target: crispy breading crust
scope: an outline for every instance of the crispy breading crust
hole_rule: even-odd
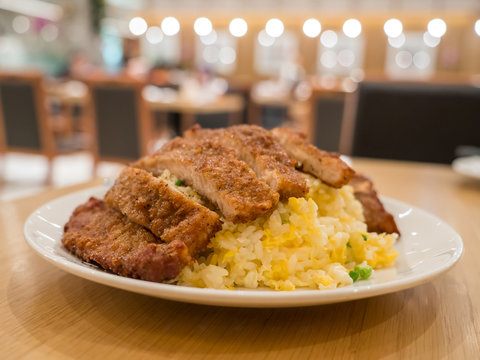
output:
[[[336,153],[330,153],[319,149],[308,142],[305,134],[296,131],[288,128],[276,128],[270,131],[284,148],[290,157],[296,160],[298,168],[317,177],[325,183],[335,188],[339,188],[348,183],[355,173],[353,169],[348,166]]]
[[[306,181],[294,167],[295,163],[287,154],[268,130],[254,125],[238,125],[223,129],[202,129],[198,124],[186,131],[184,135],[186,139],[199,140],[209,138],[217,141],[226,147],[232,148],[236,151],[237,157],[251,167],[258,177],[265,182],[275,191],[279,192],[281,199],[287,199],[290,197],[304,197],[308,192]]]
[[[77,207],[64,227],[64,234],[62,242],[66,249],[87,262],[95,263],[119,275],[150,281],[159,282],[175,278],[186,265],[191,263],[193,259],[189,256],[187,247],[182,241],[176,240],[169,243],[159,243],[159,239],[140,225],[133,222],[116,210],[107,206],[104,201],[91,197],[86,203]]]
[[[174,174],[191,186],[200,194],[208,199],[219,208],[226,219],[236,223],[252,221],[259,217],[268,215],[274,210],[279,198],[279,194],[275,192],[264,182],[258,179],[253,171],[243,162],[237,159],[234,150],[226,148],[211,139],[193,142],[182,138],[176,138],[166,144],[153,156],[143,158],[132,165],[146,170],[158,176],[164,169],[168,169]]]
[[[396,233],[400,235],[400,233],[393,217],[390,213],[386,211],[377,194],[373,186],[372,181],[363,175],[356,173],[349,183],[354,189],[354,196],[362,205],[366,224],[369,232],[386,233]]]
[[[163,180],[141,169],[130,167],[126,167],[121,173],[112,187],[104,197],[107,204],[118,209],[131,220],[146,227],[162,240],[168,242],[181,239],[187,246],[191,255],[194,256],[205,251],[210,239],[222,226],[218,214],[190,199]]]

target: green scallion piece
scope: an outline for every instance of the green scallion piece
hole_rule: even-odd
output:
[[[183,186],[184,184],[185,183],[181,180],[176,180],[175,183],[176,186]]]
[[[367,236],[364,234],[361,235],[364,241],[367,241]]]
[[[352,278],[353,282],[357,281],[357,280],[359,277],[359,273],[356,271],[353,270],[349,272],[349,276]]]
[[[348,248],[352,248],[351,244],[348,242],[347,241],[346,245]]]

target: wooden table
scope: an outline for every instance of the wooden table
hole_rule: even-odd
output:
[[[181,131],[183,132],[195,123],[195,116],[199,114],[213,114],[226,113],[229,117],[229,125],[233,125],[241,123],[241,117],[244,107],[244,103],[243,98],[239,95],[231,94],[220,95],[214,102],[200,103],[196,103],[179,98],[173,101],[169,102],[158,101],[146,99],[147,103],[152,110],[158,111],[166,113],[171,112],[178,112],[181,116]]]
[[[315,307],[282,309],[250,309],[211,307],[172,302],[115,289],[88,281],[61,271],[38,256],[29,248],[23,238],[22,227],[27,216],[46,201],[92,184],[51,191],[29,198],[2,204],[0,208],[0,229],[2,248],[0,255],[0,358],[10,359],[75,358],[83,359],[108,358],[135,359],[139,358],[198,359],[209,358],[232,359],[302,359],[337,358],[373,359],[382,358],[423,359],[479,359],[480,353],[480,183],[466,180],[451,171],[448,166],[357,159],[354,166],[373,177],[381,193],[426,209],[451,224],[464,239],[465,254],[458,264],[444,276],[426,284],[405,291],[356,301]]]

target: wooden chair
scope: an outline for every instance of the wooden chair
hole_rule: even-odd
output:
[[[94,174],[100,161],[110,161],[124,163],[128,163],[152,152],[154,136],[150,109],[142,95],[142,90],[145,84],[144,82],[127,78],[113,78],[104,76],[86,79],[89,90],[89,101],[87,107],[87,117],[92,140],[91,146],[94,158]]]
[[[343,122],[340,149],[343,153],[355,156],[439,163],[451,163],[455,156],[455,149],[460,145],[480,146],[480,89],[469,85],[454,84],[375,82],[366,82],[360,84],[357,92],[350,97]]]
[[[51,184],[52,178],[52,161],[57,152],[52,127],[48,120],[48,113],[46,107],[46,101],[42,83],[43,79],[41,74],[34,72],[25,72],[21,74],[9,73],[2,72],[0,75],[0,152],[3,156],[7,151],[41,154],[47,157],[48,163],[46,182]]]

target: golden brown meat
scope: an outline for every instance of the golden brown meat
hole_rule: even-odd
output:
[[[162,240],[168,242],[181,239],[187,246],[191,255],[194,256],[205,251],[211,237],[221,229],[221,222],[217,213],[210,210],[187,197],[165,181],[143,170],[131,167],[126,167],[119,176],[114,184],[104,197],[107,204],[118,209],[131,220],[146,227]]]
[[[133,222],[116,210],[107,206],[105,202],[91,197],[86,203],[81,205],[76,208],[64,228],[64,234],[62,242],[66,249],[87,262],[95,263],[106,269],[120,275],[150,281],[159,282],[175,278],[185,266],[192,261],[186,245],[181,240],[176,240],[169,243],[162,243],[151,233],[140,225]]]
[[[197,125],[186,131],[184,135],[186,139],[199,140],[208,138],[214,139],[224,146],[232,148],[236,151],[237,157],[251,167],[258,177],[265,182],[275,191],[277,191],[282,199],[287,199],[290,197],[302,197],[306,195],[308,191],[305,179],[294,167],[295,163],[287,154],[268,130],[254,125],[238,125],[223,129],[203,129]]]
[[[275,192],[265,183],[257,178],[254,172],[243,162],[238,160],[234,151],[224,147],[214,141],[208,139],[196,142],[180,138],[176,138],[164,145],[161,150],[152,156],[143,158],[132,165],[146,170],[158,176],[164,169],[168,169],[187,184],[193,187],[197,192],[205,197],[218,207],[226,219],[237,223],[250,221],[262,216],[270,214],[278,202],[279,194]]]
[[[333,187],[339,188],[348,183],[354,174],[354,170],[341,160],[338,154],[334,153],[330,153],[319,149],[308,142],[304,134],[288,128],[276,128],[270,131],[283,147],[291,158],[297,161],[296,166],[304,171],[317,177],[325,183]]]
[[[349,183],[353,188],[355,197],[362,205],[366,224],[369,232],[386,233],[395,233],[400,234],[400,233],[393,217],[390,213],[386,211],[377,194],[374,188],[371,180],[364,176],[356,173]]]

